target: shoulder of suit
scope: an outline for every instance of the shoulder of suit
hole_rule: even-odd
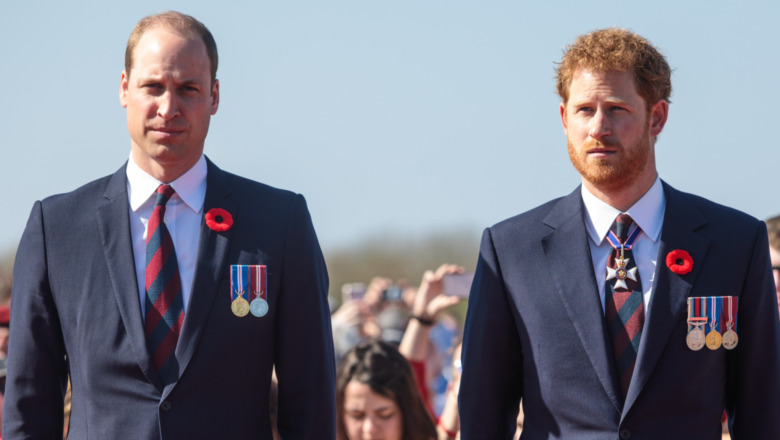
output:
[[[687,208],[694,208],[700,212],[709,222],[720,222],[744,224],[750,224],[763,223],[762,221],[751,215],[737,209],[715,202],[704,197],[678,190],[665,183],[664,188],[666,200],[666,210],[674,209],[674,206],[684,206]]]
[[[114,175],[108,175],[85,184],[76,189],[68,192],[52,195],[41,200],[42,205],[51,209],[64,208],[69,208],[76,204],[79,206],[102,200],[108,184]]]
[[[219,170],[226,183],[233,188],[241,188],[238,192],[239,197],[246,198],[257,198],[255,197],[269,198],[281,201],[295,198],[298,194],[292,191],[275,187],[244,177],[223,170]]]
[[[550,212],[564,197],[560,197],[549,201],[530,210],[506,219],[491,226],[491,230],[497,231],[520,228],[526,229],[527,228],[543,224],[543,220],[547,217]]]

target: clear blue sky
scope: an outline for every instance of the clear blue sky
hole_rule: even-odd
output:
[[[777,107],[780,102],[780,2],[688,1],[629,2],[625,1],[557,2],[420,0],[412,1],[166,1],[76,2],[3,1],[0,5],[0,83],[4,88],[0,102],[0,192],[3,224],[0,230],[0,253],[17,244],[34,200],[70,189],[117,170],[130,154],[124,111],[117,99],[126,39],[138,18],[166,9],[178,9],[203,21],[215,35],[220,53],[221,102],[206,143],[206,154],[224,169],[306,195],[325,252],[388,232],[418,237],[432,231],[460,229],[478,235],[482,228],[572,190],[580,182],[568,159],[553,82],[553,68],[564,47],[578,35],[600,27],[621,26],[645,36],[664,52],[674,70],[670,118],[656,148],[660,175],[672,185],[763,218],[780,212],[780,146],[777,139]]]

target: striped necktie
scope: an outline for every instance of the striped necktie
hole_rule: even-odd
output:
[[[147,344],[154,365],[164,383],[175,360],[173,356],[184,318],[184,312],[181,282],[176,255],[171,237],[164,221],[167,201],[176,193],[171,186],[164,184],[156,189],[156,204],[148,222],[147,237],[145,281],[146,294],[145,311],[145,332]]]
[[[633,245],[641,230],[638,226],[631,230],[633,221],[628,214],[619,214],[612,229],[608,234],[607,238],[613,248],[607,264],[607,276],[605,284],[605,316],[612,347],[612,351],[618,375],[623,397],[625,399],[634,369],[644,322],[644,313],[643,294],[639,274],[632,252]]]

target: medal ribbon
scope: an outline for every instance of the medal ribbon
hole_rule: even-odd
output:
[[[721,333],[721,323],[719,318],[721,315],[721,297],[708,297],[707,300],[708,304],[710,307],[711,312],[709,324],[711,330]]]
[[[687,297],[688,318],[689,322],[693,315],[693,311],[692,304],[693,298],[689,297],[688,299]]]
[[[631,250],[634,243],[638,236],[641,232],[641,228],[635,226],[631,233],[627,237],[624,244],[621,245],[620,241],[614,231],[610,230],[606,238],[612,247],[617,250]]]
[[[722,318],[725,322],[727,330],[732,330],[736,331],[736,320],[737,302],[733,300],[736,297],[730,296],[725,297],[721,297],[726,299],[727,319]],[[723,315],[726,315],[726,310],[723,310]]]
[[[706,297],[697,297],[697,301],[700,305],[700,317],[704,318],[708,318],[707,309],[707,302]]]
[[[694,328],[703,326],[707,322],[706,313],[706,303],[703,302],[701,297],[688,297],[688,332],[692,331]]]
[[[265,300],[267,299],[266,288],[266,265],[252,265],[251,268],[251,286],[252,292],[255,297]]]
[[[248,273],[248,266],[244,265],[231,265],[231,301],[234,301],[240,297],[243,297],[244,293],[247,289]]]

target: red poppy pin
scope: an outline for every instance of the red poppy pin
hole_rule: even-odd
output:
[[[666,265],[671,271],[679,275],[683,275],[691,272],[693,265],[693,260],[689,253],[685,250],[675,249],[667,254],[666,259]]]
[[[229,212],[221,208],[211,208],[205,215],[205,220],[208,227],[213,230],[219,232],[226,231],[232,227],[233,223],[233,217]]]

